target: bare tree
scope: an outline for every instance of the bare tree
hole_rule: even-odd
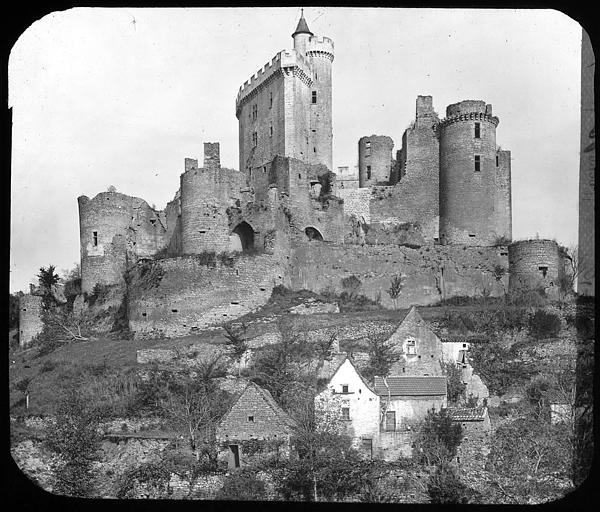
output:
[[[390,297],[394,303],[394,308],[397,309],[397,300],[404,286],[404,276],[400,275],[395,275],[392,279],[390,285],[390,289],[386,290]]]

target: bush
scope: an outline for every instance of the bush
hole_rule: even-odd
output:
[[[551,338],[557,336],[560,331],[561,325],[561,321],[559,316],[553,313],[542,310],[538,310],[530,317],[529,324],[529,330],[532,335],[539,339]]]
[[[247,501],[264,500],[266,496],[265,484],[255,476],[255,470],[251,469],[243,469],[230,474],[225,480],[223,486],[217,493],[216,499],[221,500],[238,500]]]
[[[429,479],[427,489],[432,503],[441,504],[464,504],[471,503],[478,493],[470,489],[460,481],[460,479],[453,467],[446,463],[443,463],[436,467],[434,472]]]
[[[51,360],[45,360],[41,367],[39,372],[40,374],[52,371],[53,370],[58,366],[58,362]]]

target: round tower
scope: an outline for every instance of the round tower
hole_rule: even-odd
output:
[[[229,250],[229,236],[228,219],[226,211],[228,204],[228,185],[219,168],[201,169],[191,165],[181,176],[180,200],[181,212],[181,246],[183,254],[197,254],[208,251],[215,252],[224,252]]]
[[[498,237],[495,207],[496,197],[496,128],[499,122],[497,117],[492,116],[492,106],[483,101],[465,100],[447,107],[446,116],[438,125],[440,162],[439,205],[440,224],[439,229],[440,243],[445,244],[462,244],[480,246],[492,245]]]
[[[333,172],[332,151],[333,138],[332,125],[332,63],[334,59],[334,43],[329,37],[318,37],[311,34],[306,44],[306,56],[309,60],[312,72],[313,84],[310,91],[309,103],[310,119],[310,136],[311,142],[308,149],[309,163],[326,165],[329,170]]]
[[[43,329],[42,314],[42,297],[34,295],[26,294],[19,297],[19,344],[22,347],[30,343],[37,335],[41,333]]]
[[[372,185],[386,185],[389,183],[392,164],[392,152],[394,144],[393,140],[388,136],[371,135],[360,138],[358,144],[359,166],[359,188],[368,187]]]
[[[558,285],[558,280],[564,272],[564,262],[561,256],[557,242],[550,240],[539,240],[524,240],[512,243],[508,248],[509,266],[509,291],[513,292],[520,289],[533,289],[542,288],[546,289]]]
[[[295,31],[292,35],[293,40],[294,44],[294,49],[304,57],[306,53],[307,44],[310,38],[313,34],[309,29],[306,21],[303,14],[303,9],[301,9],[301,16]]]
[[[117,192],[101,192],[91,200],[86,196],[80,196],[78,200],[80,225],[80,246],[81,258],[82,292],[90,293],[96,284],[116,284],[124,282],[124,273],[127,267],[127,245],[125,241],[132,220],[131,213],[131,197]]]

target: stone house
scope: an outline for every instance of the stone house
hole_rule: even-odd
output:
[[[373,389],[361,375],[349,357],[344,356],[337,358],[338,365],[323,390],[315,398],[315,409],[318,409],[318,403],[333,397],[341,409],[340,419],[344,424],[344,431],[353,439],[355,447],[361,450],[368,459],[375,456],[378,442],[379,428],[379,416],[380,404],[379,397]]]
[[[393,365],[390,371],[390,375],[442,376],[442,355],[443,349],[441,340],[431,329],[413,306],[395,331],[388,340],[402,357]]]
[[[291,449],[291,439],[295,423],[293,419],[277,404],[269,392],[250,381],[229,410],[221,420],[216,429],[216,438],[220,448],[219,458],[227,460],[229,469],[240,467],[248,463],[257,455],[280,454],[284,456],[289,456]]]
[[[483,470],[485,466],[485,462],[489,451],[489,439],[491,435],[491,424],[487,407],[461,408],[463,407],[449,407],[447,412],[453,422],[459,422],[463,429],[463,437],[460,445],[457,450],[456,462],[461,471],[468,471],[474,469]]]

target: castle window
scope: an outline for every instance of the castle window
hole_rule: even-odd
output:
[[[539,266],[538,269],[542,274],[543,277],[545,278],[547,276],[548,268],[547,266]]]
[[[371,166],[367,166],[367,179],[371,179]]]
[[[253,132],[252,137],[252,141],[253,147],[256,147],[257,145],[257,132]]]
[[[312,91],[312,104],[316,104],[317,102],[317,91]]]
[[[499,158],[497,154],[496,156],[496,167],[500,166],[499,165]]]
[[[257,119],[257,104],[256,104],[252,106],[252,119],[255,120]]]
[[[475,155],[474,158],[474,171],[476,172],[480,172],[481,168],[480,155]]]
[[[93,231],[93,245],[96,246],[98,245],[98,233],[97,231]]]
[[[172,313],[176,313],[179,311],[176,309],[172,309],[172,311],[171,309]]]
[[[273,94],[274,93],[270,92],[270,104],[269,108],[272,108],[273,104]]]
[[[270,129],[270,137],[274,136],[273,135],[273,127],[271,124]]]
[[[254,423],[254,416],[248,416],[248,422]]]
[[[316,147],[313,147],[313,152],[316,153]]]
[[[476,138],[480,138],[480,123],[478,122],[475,123],[474,136]]]
[[[267,169],[266,166],[263,166],[263,173],[266,173]]]
[[[349,407],[343,407],[341,408],[342,416],[342,420],[350,420],[350,411]]]

